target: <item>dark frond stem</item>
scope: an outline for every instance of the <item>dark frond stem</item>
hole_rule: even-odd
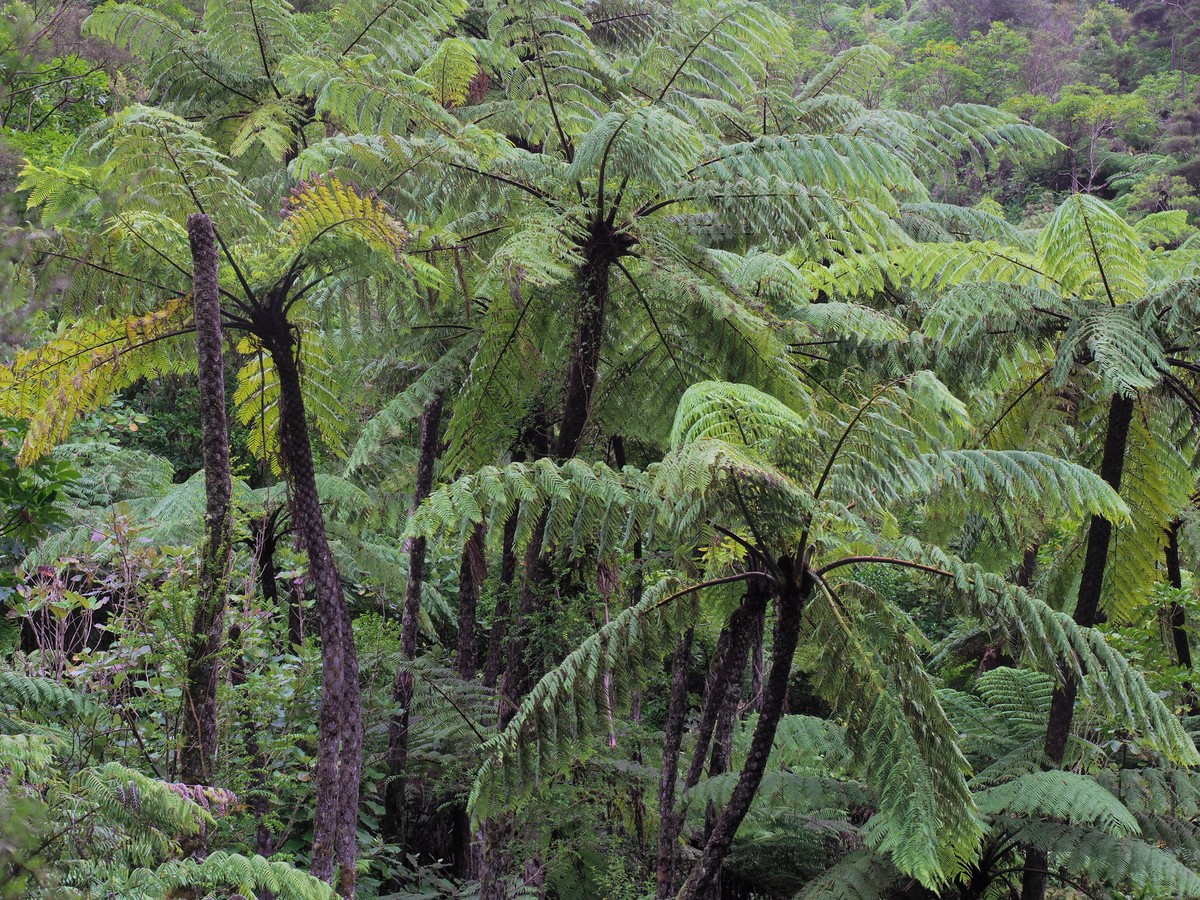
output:
[[[181,753],[181,781],[191,784],[211,784],[218,737],[217,711],[218,655],[222,643],[233,538],[232,485],[226,406],[217,251],[212,225],[207,215],[195,214],[188,216],[187,226],[194,267],[193,305],[196,328],[203,461],[206,503],[205,530],[183,701],[184,744]]]

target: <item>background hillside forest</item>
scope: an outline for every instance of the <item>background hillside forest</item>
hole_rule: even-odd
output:
[[[1200,390],[1200,0],[879,0],[206,0],[0,0],[0,898],[483,898],[746,900],[1163,900],[1200,896]]]

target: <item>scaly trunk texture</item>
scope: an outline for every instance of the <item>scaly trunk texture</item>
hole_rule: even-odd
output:
[[[660,771],[658,794],[660,825],[656,870],[657,898],[663,900],[674,895],[676,862],[679,835],[682,827],[683,812],[675,809],[675,798],[681,747],[687,704],[687,683],[694,628],[689,628],[677,646],[671,669],[671,684],[664,735],[663,762]]]
[[[217,712],[218,656],[222,642],[232,548],[232,490],[226,410],[217,246],[214,230],[208,216],[194,213],[186,221],[194,268],[193,304],[197,339],[198,377],[206,501],[205,530],[184,695],[184,743],[181,753],[181,778],[185,783],[210,784],[218,738]]]
[[[813,587],[806,572],[797,579],[796,573],[785,570],[778,599],[771,664],[764,689],[762,708],[741,773],[729,801],[717,818],[699,859],[679,893],[678,900],[699,900],[709,895],[738,829],[748,810],[761,782],[784,706],[792,662],[801,629],[803,606]]]
[[[1081,627],[1091,627],[1097,623],[1112,532],[1111,522],[1102,517],[1094,515],[1090,521],[1080,585],[1073,619]],[[1099,475],[1115,491],[1119,491],[1123,472],[1128,436],[1134,408],[1134,399],[1115,394],[1110,402],[1105,441]],[[1052,695],[1044,752],[1049,761],[1059,768],[1063,761],[1072,723],[1078,685],[1068,676]],[[1022,882],[1021,900],[1044,900],[1049,858],[1045,852],[1035,847],[1027,850]]]
[[[405,846],[405,796],[407,780],[408,734],[414,683],[412,673],[402,667],[397,670],[393,688],[393,696],[400,713],[389,722],[389,744],[387,758],[388,783],[385,793],[385,810],[380,829],[386,839]],[[438,450],[439,431],[444,399],[438,394],[429,402],[419,418],[418,458],[413,496],[409,511],[411,515],[432,491],[434,471]],[[401,620],[401,654],[408,661],[416,658],[420,608],[426,559],[427,543],[423,536],[409,541],[409,569]]]
[[[313,826],[313,875],[332,884],[337,869],[336,887],[343,896],[352,897],[355,891],[356,827],[362,764],[362,727],[358,661],[351,619],[335,561],[328,540],[317,487],[293,333],[282,315],[273,311],[263,316],[259,331],[269,350],[279,381],[281,454],[291,493],[293,526],[308,556],[310,580],[313,586],[321,640],[322,666],[322,695],[319,722],[316,776],[316,804]]]
[[[476,527],[464,549],[460,566],[457,656],[457,668],[459,674],[465,681],[475,677],[478,667],[477,609],[481,588],[487,577],[487,566],[484,549],[484,529],[481,525]]]

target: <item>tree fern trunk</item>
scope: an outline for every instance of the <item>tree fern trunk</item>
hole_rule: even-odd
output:
[[[484,531],[482,526],[477,526],[464,549],[460,568],[457,655],[457,666],[460,677],[470,679],[475,677],[478,667],[477,608],[481,589],[487,577],[487,565],[484,550]]]
[[[1090,522],[1084,561],[1074,617],[1076,623],[1085,628],[1097,624],[1112,531],[1111,523],[1103,517],[1093,516]],[[1134,399],[1115,394],[1110,402],[1100,476],[1115,492],[1120,489],[1128,437],[1134,406]],[[1052,695],[1044,752],[1049,761],[1057,767],[1062,764],[1072,724],[1077,690],[1075,680],[1068,676]],[[1022,900],[1042,900],[1045,895],[1047,856],[1041,849],[1029,848],[1022,880]]]
[[[787,579],[779,595],[771,663],[764,691],[762,708],[745,763],[731,797],[718,818],[696,864],[678,895],[679,900],[699,900],[707,895],[731,846],[737,830],[748,811],[762,779],[784,705],[792,662],[801,628],[803,607],[811,588],[807,577]]]
[[[578,453],[590,411],[591,401],[597,377],[609,289],[609,276],[614,255],[599,232],[603,230],[600,226],[585,250],[585,260],[578,277],[580,302],[577,327],[571,350],[564,395],[564,404],[556,451],[559,460],[571,458]]]
[[[683,730],[687,706],[687,682],[694,629],[689,628],[678,644],[672,661],[671,684],[665,728],[662,764],[660,768],[658,795],[660,822],[656,872],[657,898],[663,900],[673,895],[675,888],[675,872],[678,840],[682,827],[683,814],[674,807]]]
[[[486,687],[494,688],[497,684],[504,665],[504,651],[507,644],[507,630],[511,604],[510,592],[516,573],[517,563],[514,548],[515,535],[518,518],[515,510],[506,522],[502,539],[501,562],[501,569],[499,581],[499,591],[493,615],[493,622],[489,635],[488,651],[483,680]]]
[[[385,810],[381,825],[384,837],[403,846],[405,841],[404,825],[410,710],[413,694],[413,677],[411,672],[400,666],[397,671],[393,688],[393,696],[399,712],[389,723],[389,746],[387,758],[388,784],[385,794]],[[416,658],[421,597],[424,581],[427,545],[425,537],[417,537],[409,543],[409,569],[401,620],[401,654],[408,661]],[[413,497],[410,506],[410,515],[431,493],[438,448],[440,422],[443,408],[443,398],[438,394],[428,404],[419,418],[419,449]]]
[[[288,324],[281,317],[261,330],[279,379],[281,453],[292,496],[293,525],[307,553],[322,643],[322,695],[319,722],[316,780],[316,805],[313,827],[313,875],[332,883],[336,866],[338,870],[337,889],[345,896],[353,896],[355,887],[356,829],[362,758],[362,728],[357,651],[339,574],[327,537],[318,491],[293,335]]]
[[[719,639],[711,665],[701,709],[697,742],[685,780],[684,791],[690,790],[699,782],[719,718],[727,703],[729,694],[734,690],[740,692],[740,676],[745,667],[754,620],[765,612],[768,593],[753,585],[747,591],[742,604],[731,616]],[[730,688],[736,676],[738,680],[736,688]]]
[[[195,214],[188,217],[187,226],[194,267],[193,305],[197,339],[198,375],[206,501],[205,530],[184,695],[184,743],[181,755],[181,778],[185,783],[210,784],[218,737],[217,709],[218,655],[222,642],[228,580],[232,549],[232,490],[226,409],[217,247],[213,227],[207,215]]]
[[[1166,611],[1166,617],[1170,630],[1176,659],[1180,667],[1190,672],[1192,668],[1192,659],[1189,636],[1186,629],[1186,612],[1183,606],[1177,602],[1171,602]],[[1182,589],[1182,571],[1179,546],[1179,532],[1182,522],[1178,519],[1172,522],[1168,530],[1168,542],[1166,550],[1166,565],[1169,584],[1176,590]],[[1195,692],[1190,680],[1184,684],[1184,688],[1189,705],[1195,713],[1196,703]]]

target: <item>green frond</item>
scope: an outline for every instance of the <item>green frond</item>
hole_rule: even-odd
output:
[[[285,900],[334,900],[338,895],[330,885],[284,862],[268,860],[258,855],[248,856],[216,850],[203,859],[170,860],[153,870],[141,869],[134,872],[131,881],[133,885],[161,896],[172,896],[182,892],[218,890],[225,892],[232,891],[249,898],[272,896]]]
[[[1085,879],[1102,883],[1114,888],[1131,889],[1150,896],[1181,898],[1200,896],[1200,876],[1170,853],[1130,836],[1115,836],[1102,831],[1051,822],[1013,820],[1006,828],[1015,840],[1045,849],[1050,857],[1053,883],[1053,871],[1062,870],[1075,880]]]
[[[436,86],[398,71],[381,74],[365,64],[338,64],[322,57],[294,56],[283,61],[281,71],[288,84],[301,95],[314,97],[315,110],[336,121],[352,136],[406,134],[416,125],[429,126],[438,131],[449,132],[455,125],[455,119],[431,95]],[[300,171],[305,178],[311,176],[312,171]],[[324,172],[327,167],[314,167],[313,171]]]
[[[8,786],[25,782],[33,783],[44,780],[54,761],[55,741],[49,735],[24,733],[8,734],[0,730],[0,797]],[[0,714],[0,729],[4,729],[2,713]]]
[[[409,238],[409,233],[390,213],[385,204],[372,195],[362,193],[332,177],[312,180],[288,198],[284,216],[284,231],[293,246],[304,251],[326,237],[346,236],[360,241],[382,254],[399,257]]]
[[[1154,584],[1161,576],[1160,566],[1164,557],[1168,527],[1190,500],[1192,489],[1192,475],[1187,460],[1176,444],[1168,439],[1154,422],[1135,415],[1128,437],[1120,492],[1132,512],[1130,521],[1113,531],[1100,605],[1110,619],[1116,622],[1133,621],[1150,600]]]
[[[1077,519],[1099,515],[1118,525],[1129,525],[1132,521],[1130,506],[1107,483],[1087,467],[1043,453],[1014,450],[962,450],[936,453],[937,461],[947,467],[938,488],[964,499],[973,491],[976,500],[1004,497],[1015,509],[1026,503],[1037,503],[1048,513],[1056,508],[1064,515]]]
[[[468,805],[474,818],[480,819],[521,800],[537,781],[547,779],[589,752],[588,739],[605,714],[606,694],[615,711],[627,706],[632,692],[675,646],[681,633],[699,616],[696,592],[671,600],[670,593],[681,586],[677,578],[667,576],[648,588],[639,602],[619,614],[580,645],[537,683],[524,700],[504,731],[484,744],[485,760],[475,780]]]
[[[237,419],[248,428],[248,448],[257,458],[270,461],[273,467],[278,466],[279,386],[277,375],[269,354],[260,350],[248,339],[239,344],[239,351],[251,358],[237,373],[237,385],[233,397]],[[336,453],[342,453],[349,423],[342,390],[322,341],[301,338],[298,343],[298,355],[306,410],[323,442]]]
[[[901,877],[883,855],[860,848],[847,854],[837,863],[811,882],[796,896],[795,900],[875,900],[886,895],[887,890]]]
[[[705,440],[718,440],[747,447],[768,445],[777,440],[787,443],[804,440],[804,416],[772,396],[748,385],[706,381],[695,384],[688,388],[679,401],[669,440],[671,446],[675,448]]]
[[[458,38],[447,38],[439,43],[432,54],[426,59],[415,73],[417,77],[431,86],[433,99],[447,108],[460,107],[466,102],[470,85],[480,72],[480,65],[475,49],[467,42]]]
[[[830,776],[768,771],[764,774],[748,816],[759,819],[768,819],[784,810],[789,815],[798,815],[820,819],[830,819],[844,816],[852,809],[870,809],[876,800],[870,789],[859,783]],[[727,803],[740,776],[739,772],[728,772],[702,780],[681,799],[688,809],[703,814],[711,805],[719,809]]]
[[[948,573],[952,584],[967,612],[987,624],[989,631],[1014,655],[1026,654],[1039,670],[1053,675],[1070,674],[1095,708],[1124,730],[1137,735],[1146,747],[1156,750],[1169,760],[1190,765],[1200,761],[1200,754],[1179,721],[1159,695],[1149,689],[1141,673],[1110,646],[1098,630],[1078,627],[1068,615],[1053,609],[1039,599],[978,566],[961,561],[941,549],[905,539],[896,550],[902,556]]]
[[[650,195],[669,192],[700,159],[704,144],[695,128],[660,107],[642,106],[628,111],[614,110],[601,117],[591,129],[578,140],[573,159],[566,175],[570,180],[589,182],[597,180],[601,189],[612,192],[628,180],[637,184]]]
[[[100,183],[109,189],[121,191],[124,210],[144,209],[166,214],[178,220],[202,208],[228,227],[232,222],[261,221],[261,215],[243,179],[231,168],[210,139],[192,124],[175,115],[153,107],[134,105],[124,109],[95,126],[92,132],[82,136],[75,151],[95,163]]]
[[[810,100],[823,95],[864,95],[875,85],[893,63],[893,56],[882,47],[872,44],[865,44],[860,46],[849,48],[837,54],[815,75],[808,80],[798,97],[801,101]]]
[[[241,119],[230,140],[229,151],[233,158],[243,157],[258,146],[275,162],[283,162],[292,151],[296,138],[296,132],[301,120],[300,110],[295,103],[288,100],[261,103]]]
[[[521,553],[534,537],[537,524],[545,517],[541,549],[560,548],[575,554],[583,552],[610,553],[629,545],[637,536],[651,534],[659,507],[647,486],[647,476],[629,467],[619,474],[601,463],[592,464],[573,458],[559,465],[548,459],[538,459],[531,463],[514,462],[504,468],[486,467],[433,492],[411,518],[407,533],[441,540],[453,547],[463,547],[477,524],[486,523],[489,541],[497,542],[511,513],[519,512],[513,547]]]
[[[337,6],[328,43],[335,59],[369,55],[391,64],[388,68],[412,66],[427,56],[430,45],[452,30],[469,5],[463,0],[347,0]]]
[[[731,3],[711,2],[696,5],[686,14],[672,17],[672,28],[663,31],[634,63],[632,79],[639,92],[656,99],[684,121],[693,121],[710,131],[720,133],[715,121],[720,111],[737,109],[766,78],[768,64],[784,51],[790,30],[787,22],[764,5],[752,2]]]
[[[1139,768],[1104,769],[1092,776],[1096,782],[1118,798],[1125,807],[1135,813],[1169,815],[1182,820],[1194,820],[1200,817],[1200,773],[1187,769],[1155,766]]]
[[[1111,304],[1129,303],[1141,299],[1147,289],[1147,269],[1142,242],[1135,231],[1104,202],[1088,194],[1074,194],[1059,207],[1041,233],[1037,250],[1047,276],[1063,290],[1084,298]]]
[[[970,769],[958,746],[956,732],[947,719],[912,637],[916,626],[874,592],[856,583],[822,584],[806,610],[813,626],[807,643],[813,658],[809,668],[815,689],[832,704],[836,715],[846,722],[846,739],[852,750],[852,770],[877,794],[879,811],[865,826],[865,840],[879,852],[888,854],[896,868],[932,887],[946,882],[971,865],[982,839],[982,823],[966,783]]]
[[[77,793],[100,809],[110,822],[116,823],[136,834],[148,835],[157,834],[164,840],[198,832],[204,826],[216,825],[212,815],[200,805],[168,784],[146,776],[117,762],[111,762],[84,769],[72,776],[72,786]]]
[[[564,139],[570,141],[589,130],[601,110],[608,108],[604,98],[616,73],[587,36],[590,24],[579,3],[568,0],[492,0],[487,4],[489,37],[501,55],[496,61],[507,97],[515,114],[513,125],[532,144],[560,145]]]
[[[190,331],[191,308],[187,301],[179,299],[169,301],[155,312],[104,321],[64,320],[53,338],[42,346],[19,352],[8,366],[0,368],[0,414],[30,422],[17,460],[24,465],[40,457],[65,440],[74,422],[104,405],[118,391],[145,377],[185,371],[188,364],[177,337]]]
[[[0,701],[8,710],[51,720],[67,715],[77,718],[92,717],[99,714],[100,709],[91,699],[52,679],[9,671],[0,671]]]
[[[1094,827],[1116,836],[1139,834],[1138,821],[1120,800],[1089,776],[1057,770],[1031,773],[975,793],[981,813],[993,817],[1020,816],[1028,818],[1048,818],[1067,823]]]

